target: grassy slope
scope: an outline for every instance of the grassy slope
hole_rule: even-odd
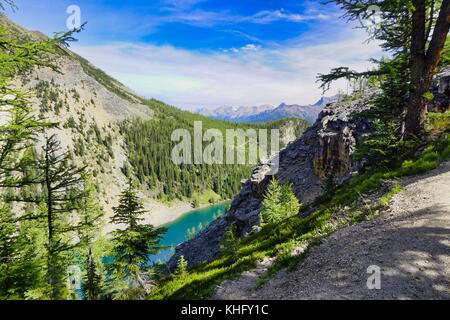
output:
[[[381,171],[361,174],[356,176],[347,183],[336,190],[333,196],[319,198],[311,207],[316,209],[307,218],[293,217],[288,219],[277,225],[267,225],[258,233],[245,238],[241,242],[236,252],[223,254],[220,258],[192,269],[187,276],[180,278],[171,275],[161,281],[160,286],[150,295],[148,299],[203,299],[211,296],[215,286],[227,279],[231,279],[254,267],[259,260],[267,256],[276,257],[275,263],[260,280],[260,284],[280,269],[286,267],[295,267],[300,259],[307,253],[308,249],[301,255],[294,256],[290,253],[294,247],[302,244],[309,248],[323,237],[329,234],[339,227],[361,221],[374,211],[366,212],[360,209],[362,196],[374,192],[387,182],[403,176],[422,173],[437,168],[441,162],[450,159],[450,133],[442,137],[428,146],[418,158],[405,161],[400,166],[389,171]],[[349,206],[354,208],[349,220],[341,221],[341,224],[332,223],[333,215],[344,206]],[[385,207],[394,194],[400,191],[400,187],[395,184],[379,201],[378,208]],[[445,118],[445,115],[431,115],[436,118]],[[450,129],[447,124],[446,129]]]

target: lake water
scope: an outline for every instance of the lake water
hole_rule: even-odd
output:
[[[170,247],[174,247],[187,240],[187,230],[194,228],[198,232],[200,222],[204,228],[216,218],[224,214],[229,206],[229,202],[219,204],[191,211],[185,214],[175,221],[165,225],[167,232],[159,244]],[[168,248],[155,255],[151,255],[149,258],[149,262],[166,261],[170,258],[173,253],[173,249]]]

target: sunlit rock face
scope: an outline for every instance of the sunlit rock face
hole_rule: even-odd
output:
[[[258,222],[258,217],[262,204],[262,200],[269,182],[274,177],[282,183],[291,183],[295,194],[301,203],[305,204],[309,203],[322,193],[324,182],[331,177],[338,185],[360,169],[361,164],[355,161],[353,156],[357,145],[367,134],[371,129],[367,119],[361,113],[372,108],[370,101],[375,93],[366,93],[363,97],[331,103],[320,113],[316,122],[297,140],[293,142],[280,152],[278,173],[270,176],[270,169],[266,163],[255,168],[251,177],[244,183],[241,191],[233,200],[230,209],[224,217],[215,221],[205,230],[192,239],[178,246],[174,255],[168,264],[170,269],[174,269],[181,254],[187,259],[190,267],[212,259],[220,255],[220,244],[227,229],[231,224],[236,225],[239,236],[246,236]]]

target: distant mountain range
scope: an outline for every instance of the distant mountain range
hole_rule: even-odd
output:
[[[243,106],[239,107],[229,107],[225,106],[214,109],[203,108],[198,110],[197,113],[209,117],[222,120],[236,122],[243,122],[258,123],[277,120],[285,118],[300,118],[312,123],[315,121],[318,115],[327,104],[338,100],[338,95],[331,97],[323,97],[313,105],[308,105],[304,106],[295,104],[291,105],[283,103],[277,107],[270,105],[266,105],[247,107]]]

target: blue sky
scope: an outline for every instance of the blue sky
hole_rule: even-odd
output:
[[[370,67],[368,58],[380,55],[380,50],[376,43],[363,43],[367,36],[362,30],[356,30],[339,17],[343,14],[333,4],[321,5],[321,1],[281,0],[113,0],[49,0],[16,0],[19,10],[15,13],[8,13],[11,19],[28,28],[50,34],[55,31],[65,30],[68,16],[66,10],[70,4],[81,8],[81,19],[88,22],[86,29],[78,37],[80,42],[73,44],[73,49],[141,94],[150,97],[154,97],[184,108],[192,109],[206,107],[291,103],[308,104],[319,98],[321,94],[315,82],[315,74],[343,64],[362,69]],[[339,83],[330,94],[346,87],[345,83]]]

